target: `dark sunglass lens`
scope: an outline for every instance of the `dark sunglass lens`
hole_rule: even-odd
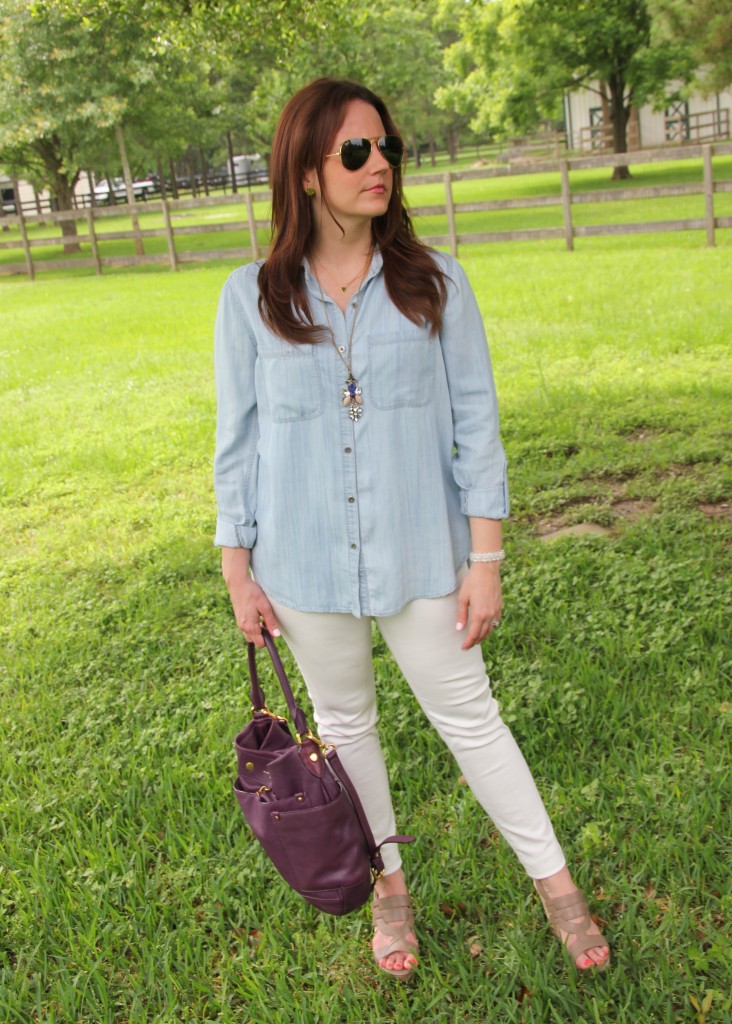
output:
[[[402,140],[396,136],[386,136],[378,140],[378,147],[383,156],[392,167],[397,167],[402,163],[404,153]]]
[[[370,155],[371,149],[371,144],[369,140],[365,138],[354,138],[348,140],[341,145],[341,158],[343,166],[348,170],[354,171],[360,169],[367,161]]]

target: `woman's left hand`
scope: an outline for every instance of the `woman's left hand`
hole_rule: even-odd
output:
[[[458,611],[456,628],[461,631],[469,621],[468,631],[462,646],[462,650],[468,650],[488,636],[499,623],[502,610],[502,601],[499,563],[477,563],[472,563],[459,589],[458,598]]]

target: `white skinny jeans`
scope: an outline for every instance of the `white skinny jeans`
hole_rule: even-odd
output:
[[[479,645],[462,652],[463,633],[456,631],[457,591],[439,599],[416,599],[395,615],[376,618],[383,638],[424,711],[456,759],[474,795],[510,845],[531,878],[544,878],[564,867],[564,857],[528,767],[493,698]],[[372,660],[371,618],[356,618],[349,614],[300,612],[271,601],[286,641],[303,675],[314,709],[319,735],[323,742],[333,743],[360,797],[377,843],[397,831],[385,764],[378,737],[375,683]],[[381,850],[387,875],[402,864],[398,846],[390,843]]]

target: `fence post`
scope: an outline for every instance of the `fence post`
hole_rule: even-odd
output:
[[[712,162],[712,145],[705,145],[702,147],[703,157],[703,171],[705,206],[705,218],[706,224],[707,246],[711,247],[715,247],[715,228],[713,171]]]
[[[30,246],[29,244],[25,222],[22,212],[19,209],[18,217],[22,243],[28,275],[32,282],[35,278],[35,271],[32,259]]]
[[[259,260],[259,248],[258,243],[256,221],[255,217],[252,196],[248,189],[244,194],[249,226],[250,243],[253,261]]]
[[[168,199],[162,199],[162,209],[171,271],[178,271],[178,261],[170,212]]]
[[[94,224],[94,207],[90,206],[86,211],[86,217],[93,259],[94,261],[96,274],[101,275],[102,271],[102,267],[96,234]]]
[[[452,175],[449,171],[444,174],[444,182],[446,202],[446,208],[450,241],[450,247],[451,255],[457,258],[458,254],[458,247],[456,225],[452,189]]]
[[[573,251],[574,247],[573,238],[573,229],[571,205],[571,195],[569,181],[569,173],[568,162],[567,159],[560,161],[561,183],[561,191],[563,214],[565,237],[565,243],[567,251]]]

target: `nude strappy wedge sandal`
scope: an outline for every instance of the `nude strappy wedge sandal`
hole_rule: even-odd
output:
[[[374,928],[392,940],[387,946],[379,950],[378,954],[374,951],[374,960],[383,972],[391,976],[399,978],[405,978],[415,973],[416,966],[398,971],[381,967],[378,961],[398,951],[418,958],[418,944],[413,940],[406,937],[414,928],[414,915],[412,902],[408,894],[380,897],[374,895],[372,902],[372,919]],[[395,926],[396,921],[402,922]]]
[[[553,898],[548,895],[542,881],[537,879],[534,882],[545,910],[548,921],[554,934],[562,941],[562,931],[566,936],[563,945],[575,965],[578,957],[591,948],[610,945],[601,934],[589,935],[589,928],[593,922],[582,891],[577,888],[571,893]],[[609,952],[604,960],[587,968],[576,968],[582,971],[604,971],[610,962]]]

